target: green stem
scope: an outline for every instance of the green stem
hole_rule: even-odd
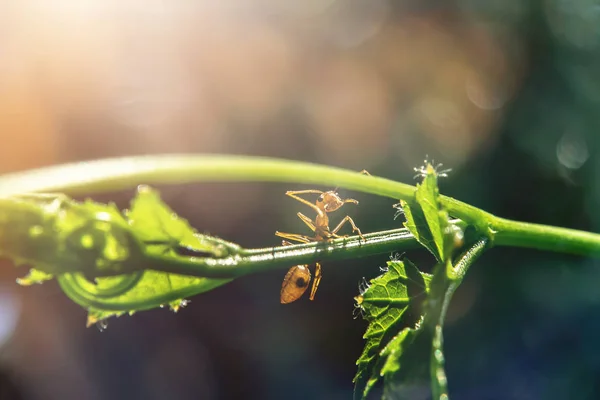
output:
[[[344,188],[386,197],[409,200],[413,197],[416,187],[380,177],[362,175],[355,171],[303,162],[257,157],[209,155],[158,155],[108,159],[61,165],[1,176],[0,182],[0,197],[33,192],[63,192],[73,194],[114,191],[134,187],[141,183],[152,184],[177,184],[193,182],[226,181],[250,181],[292,182]],[[453,199],[441,196],[441,202],[451,214],[465,220],[480,220],[485,213],[481,210]]]
[[[493,235],[493,242],[495,246],[506,246],[519,247],[579,255],[600,257],[600,235],[593,233],[565,228],[509,220],[501,218],[495,217],[490,224],[491,229],[496,232]]]
[[[483,237],[472,245],[462,254],[452,267],[453,275],[453,279],[447,287],[443,296],[443,302],[437,319],[435,323],[431,355],[431,378],[433,398],[439,399],[444,398],[448,398],[447,380],[444,368],[445,361],[443,355],[443,336],[442,329],[449,305],[453,295],[462,282],[469,268],[485,251],[488,245],[489,241],[487,237]]]
[[[309,264],[318,261],[335,261],[358,258],[372,255],[418,248],[422,247],[406,229],[393,230],[364,234],[364,240],[357,236],[353,236],[334,240],[325,243],[321,242],[257,249],[242,249],[226,257],[220,258],[185,258],[175,259],[171,257],[156,255],[148,255],[139,263],[141,268],[155,269],[160,271],[185,275],[221,279],[232,278],[277,268],[288,268],[292,265]]]
[[[415,187],[383,178],[362,175],[354,171],[303,162],[256,157],[208,155],[158,155],[156,156],[142,156],[108,159],[61,165],[2,176],[0,183],[0,197],[31,192],[67,192],[73,194],[113,191],[134,187],[141,183],[151,184],[177,184],[193,182],[255,181],[292,182],[325,186],[336,186],[393,198],[412,197]]]
[[[267,158],[211,155],[158,155],[108,159],[63,165],[1,176],[0,181],[0,197],[31,192],[50,192],[55,191],[75,194],[112,191],[133,187],[141,183],[154,184],[174,184],[203,181],[257,181],[292,182],[344,188],[407,201],[413,198],[415,187],[383,178],[362,175],[355,171],[301,162]],[[555,227],[512,221],[496,217],[478,208],[448,197],[440,196],[441,205],[453,216],[473,225],[492,240],[493,245],[523,247],[583,255],[600,256],[600,235],[591,233]]]
[[[469,268],[485,251],[489,243],[489,241],[485,236],[477,241],[466,250],[458,259],[453,266],[454,278],[449,288],[453,288],[450,293],[454,292],[456,288],[460,285],[466,274]],[[446,310],[444,307],[444,314]]]

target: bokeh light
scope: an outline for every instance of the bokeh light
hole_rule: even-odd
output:
[[[600,79],[600,6],[596,0],[481,1],[471,0],[392,1],[318,0],[284,2],[272,0],[199,1],[133,0],[25,0],[0,3],[0,173],[92,158],[173,152],[246,154],[287,158],[339,166],[409,182],[426,154],[453,170],[441,183],[441,191],[507,218],[599,231],[600,227],[599,133]],[[30,288],[17,287],[14,280],[26,270],[4,262],[0,271],[0,365],[25,399],[249,399],[350,399],[356,359],[362,350],[365,322],[352,319],[353,301],[360,278],[377,276],[388,256],[325,266],[317,301],[281,306],[277,300],[282,277],[277,272],[248,277],[198,297],[177,315],[158,310],[112,320],[105,332],[84,328],[85,313],[63,295],[54,282]],[[594,260],[496,248],[473,268],[449,311],[445,342],[450,390],[458,399],[594,399],[600,396],[598,265]],[[215,183],[160,188],[163,200],[197,228],[253,248],[278,244],[273,232],[303,230],[296,216],[300,206],[283,195],[290,185]],[[391,201],[353,193],[361,205],[348,211],[364,232],[398,227]],[[95,197],[127,207],[132,190]],[[428,268],[428,255],[415,255]]]

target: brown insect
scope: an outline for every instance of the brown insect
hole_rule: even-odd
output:
[[[276,235],[282,238],[302,243],[317,241],[325,241],[342,237],[336,233],[347,223],[350,223],[354,231],[364,239],[360,230],[349,216],[345,216],[342,220],[332,231],[329,227],[329,213],[337,210],[347,203],[358,204],[356,199],[342,199],[335,190],[325,192],[318,190],[302,190],[300,191],[287,191],[286,195],[312,208],[317,214],[314,221],[300,212],[296,214],[314,233],[314,237],[299,234],[285,233],[277,231]],[[281,303],[286,304],[294,301],[301,297],[307,289],[311,279],[309,265],[296,265],[288,271],[283,281],[280,296]],[[316,262],[315,267],[315,274],[309,300],[313,300],[322,276],[320,263]],[[316,194],[320,195],[314,204],[298,196],[302,194]],[[284,240],[283,245],[291,245],[291,243]]]
[[[289,269],[284,278],[281,289],[280,296],[280,300],[282,304],[290,303],[300,298],[308,288],[311,280],[311,273],[308,264],[304,264],[300,265],[297,265]],[[316,262],[315,265],[315,278],[310,297],[313,301],[317,285],[321,278],[321,268],[320,263]],[[289,245],[293,244],[285,240],[281,242],[284,245]]]

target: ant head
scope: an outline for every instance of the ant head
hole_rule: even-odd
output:
[[[326,212],[331,212],[335,211],[341,207],[344,203],[344,202],[335,191],[329,191],[321,194],[317,200],[317,206]]]

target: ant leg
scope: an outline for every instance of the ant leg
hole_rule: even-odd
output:
[[[307,243],[315,241],[314,238],[309,237],[305,235],[286,233],[277,231],[276,230],[275,235],[280,237],[286,239],[303,243]]]
[[[354,199],[349,198],[347,199],[342,200],[344,204],[347,203],[352,203],[358,205],[359,203],[358,201]],[[371,175],[368,171],[363,169],[360,173],[361,174],[371,176]],[[334,188],[334,192],[338,191],[337,190],[337,186],[335,190]]]
[[[361,239],[366,240],[362,234],[360,230],[355,224],[351,217],[347,216],[331,231],[332,236],[336,237],[340,237],[337,233],[346,222],[350,223],[353,229],[353,232],[357,232]]]
[[[294,239],[302,243],[309,243],[312,241],[308,239],[310,238],[303,238],[305,239],[299,238]],[[295,244],[286,240],[282,240],[282,246],[287,246]]]
[[[315,265],[315,274],[312,287],[311,290],[310,297],[309,297],[311,301],[314,300],[316,292],[322,277],[321,265],[317,262]]]
[[[320,194],[324,193],[323,191],[314,189],[308,189],[308,190],[288,191],[287,190],[286,195],[293,196],[291,195],[306,194]]]
[[[354,199],[348,198],[349,199],[344,199],[343,202],[344,204],[348,203],[352,203],[356,205],[360,204],[359,203],[358,201]]]
[[[310,219],[310,218],[299,212],[298,211],[297,216],[313,231],[317,230],[316,229],[314,221]]]
[[[301,194],[322,194],[325,192],[318,190],[312,190],[308,189],[310,190],[291,191],[287,191],[285,194],[290,197],[310,207],[318,213],[320,212],[319,208],[314,204],[305,199],[302,198],[296,195]]]

